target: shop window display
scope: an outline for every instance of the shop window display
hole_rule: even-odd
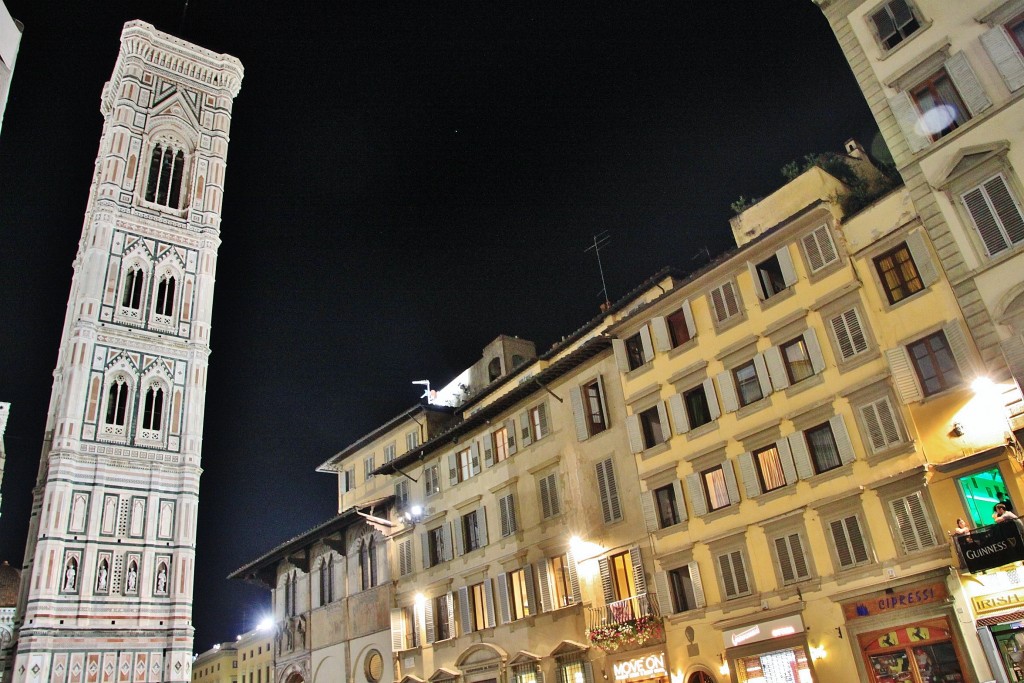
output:
[[[967,680],[963,673],[964,668],[947,619],[942,618],[922,621],[860,635],[858,639],[873,683],[962,683]]]
[[[793,648],[789,648],[740,658],[736,660],[737,668],[737,680],[741,683],[812,683],[813,679],[809,666],[807,654],[802,645]]]

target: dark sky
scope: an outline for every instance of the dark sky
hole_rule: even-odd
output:
[[[779,167],[810,152],[840,149],[853,136],[870,148],[878,133],[824,18],[811,0],[720,2],[291,2],[191,0],[183,23],[181,2],[5,0],[12,14],[26,24],[0,140],[0,399],[12,402],[0,524],[0,557],[20,564],[57,348],[102,120],[99,110],[101,88],[112,72],[122,23],[137,17],[208,48],[240,57],[247,71],[234,110],[214,311],[201,487],[195,609],[197,651],[253,627],[269,601],[267,593],[223,577],[277,543],[335,514],[334,480],[313,467],[417,399],[411,380],[430,378],[438,387],[477,359],[483,346],[500,333],[529,337],[541,351],[594,315],[602,298],[596,261],[583,251],[597,232],[612,234],[603,262],[612,300],[666,264],[687,268],[703,246],[714,253],[730,246],[729,204],[739,196],[763,196],[783,183]]]

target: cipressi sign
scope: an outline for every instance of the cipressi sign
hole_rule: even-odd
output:
[[[658,653],[613,664],[614,677],[616,681],[625,681],[665,675],[667,671],[665,667],[665,653]]]

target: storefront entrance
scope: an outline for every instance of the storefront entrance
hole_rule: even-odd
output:
[[[909,623],[894,627],[858,635],[858,642],[873,683],[962,683],[967,680],[964,675],[965,667],[947,618],[943,617]]]
[[[811,683],[813,680],[806,651],[802,645],[788,648],[761,653],[736,659],[738,683]]]
[[[1001,658],[1010,681],[1015,683],[1024,682],[1024,623],[1020,622],[1012,622],[1014,623],[991,626],[991,631],[996,643],[997,650]]]

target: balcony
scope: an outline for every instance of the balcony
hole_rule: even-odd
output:
[[[977,528],[965,534],[952,536],[960,564],[960,569],[971,573],[975,573],[996,568],[1015,562],[1024,560],[1024,535],[1022,531],[1024,520],[1012,520]]]
[[[645,593],[601,606],[588,608],[586,612],[587,636],[592,644],[606,651],[629,650],[664,641],[664,626],[655,595],[649,593]]]

